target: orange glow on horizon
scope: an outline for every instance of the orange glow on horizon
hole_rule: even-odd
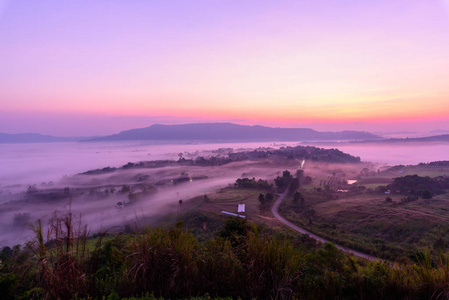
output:
[[[405,105],[407,101],[399,99],[386,101],[377,101],[373,100],[362,102],[356,102],[344,106],[336,104],[314,106],[302,107],[288,102],[284,104],[280,101],[269,105],[264,104],[246,107],[245,102],[240,108],[233,107],[231,102],[229,105],[217,104],[214,108],[209,105],[203,107],[199,104],[184,100],[182,105],[175,105],[169,108],[165,105],[170,99],[161,102],[155,106],[153,100],[143,107],[136,108],[132,106],[123,105],[124,101],[118,102],[111,101],[106,109],[101,101],[92,101],[88,109],[84,106],[72,106],[69,114],[79,114],[113,116],[137,116],[142,117],[149,116],[160,117],[189,118],[207,122],[211,120],[238,120],[253,124],[262,123],[285,124],[312,123],[380,122],[399,122],[417,120],[449,119],[449,102],[436,101],[432,102],[426,102],[420,98],[413,106]],[[42,107],[27,110],[33,112],[39,111],[48,113],[61,114],[68,113],[66,105],[60,105],[49,109]],[[9,110],[16,111],[14,108]]]

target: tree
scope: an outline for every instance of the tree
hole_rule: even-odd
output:
[[[291,173],[287,170],[283,171],[283,177],[287,178],[291,178],[292,177]]]
[[[131,189],[129,185],[123,185],[120,191],[122,194],[127,193],[128,193],[132,190]]]
[[[181,212],[182,208],[182,205],[183,201],[181,198],[178,202],[179,204],[178,215],[178,219],[181,215],[182,211]]]
[[[288,170],[284,170],[283,173],[282,177],[278,176],[275,180],[275,183],[278,188],[281,189],[285,188],[286,186],[290,184],[293,178],[293,177],[289,171]]]
[[[305,200],[303,196],[302,197],[301,193],[297,192],[294,194],[293,201],[294,203],[298,203],[298,201],[301,205],[303,204]]]
[[[263,194],[261,193],[260,192],[258,199],[262,207],[263,205],[264,207],[265,202],[265,198]]]
[[[272,202],[274,198],[274,197],[273,193],[266,193],[265,198],[266,201],[268,202]]]
[[[426,189],[427,190],[423,190],[421,193],[421,197],[424,199],[431,199],[433,197],[432,192]]]
[[[256,182],[255,178],[251,179],[247,178],[241,178],[237,179],[235,184],[233,185],[239,188],[246,188],[265,189],[270,189],[271,191],[272,186],[273,185],[269,184],[267,180],[264,180],[260,179],[257,181]]]
[[[300,188],[300,185],[299,178],[293,178],[291,181],[289,188],[289,192],[291,193],[295,191]]]
[[[294,201],[295,203],[299,201],[300,195],[299,191],[298,193],[297,191],[294,195],[293,199],[293,203]]]
[[[25,193],[29,194],[33,194],[38,192],[38,190],[36,186],[34,185],[29,185],[27,189],[27,192]]]

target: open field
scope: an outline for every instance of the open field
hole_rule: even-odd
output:
[[[425,252],[428,248],[435,254],[444,250],[449,244],[449,194],[436,195],[430,199],[419,198],[409,202],[403,202],[405,194],[394,194],[388,195],[375,189],[379,186],[386,186],[397,177],[416,174],[428,176],[448,176],[447,168],[432,166],[403,166],[369,174],[354,176],[359,181],[353,185],[341,185],[335,184],[325,187],[324,181],[329,182],[329,175],[324,171],[317,173],[315,165],[313,170],[306,169],[304,175],[316,174],[311,185],[301,187],[299,191],[305,199],[304,204],[294,203],[291,196],[287,198],[281,208],[281,212],[287,219],[316,234],[348,247],[373,255],[393,260],[415,260],[418,252]],[[356,170],[345,169],[345,173],[354,174]],[[345,193],[337,192],[339,188],[349,190]],[[337,166],[329,166],[331,170],[335,170]],[[386,197],[391,197],[391,201],[387,202]]]
[[[429,175],[442,176],[447,171],[440,167],[418,166],[403,166],[386,169],[379,165],[369,163],[351,164],[335,164],[308,161],[305,165],[305,171],[303,178],[309,175],[312,179],[311,184],[303,184],[299,190],[305,198],[304,204],[293,203],[291,194],[280,208],[282,214],[289,220],[318,235],[350,248],[369,254],[392,260],[414,260],[417,253],[430,249],[436,253],[449,243],[446,236],[449,231],[449,196],[445,194],[436,196],[431,199],[420,199],[411,202],[399,204],[404,195],[386,195],[375,191],[378,186],[385,186],[393,182],[394,178],[418,172]],[[258,197],[260,193],[266,194],[267,190],[227,188],[185,199],[182,205],[178,205],[157,222],[163,226],[169,226],[177,220],[185,220],[189,228],[201,236],[210,236],[223,223],[227,216],[220,214],[223,210],[236,213],[238,204],[242,203],[246,204],[246,215],[249,221],[261,224],[287,232],[271,215],[268,208],[261,209]],[[284,167],[294,171],[298,164],[298,161],[278,160],[270,160],[263,162],[252,162],[248,172],[243,172],[243,165],[240,169],[241,175],[262,175],[268,179],[270,175],[274,177],[280,174]],[[359,180],[354,184],[348,185],[346,180]],[[347,193],[337,192],[338,189],[347,189]],[[385,200],[387,196],[393,199],[389,204]],[[215,167],[215,172],[219,171],[221,167]],[[279,163],[279,171],[274,167]],[[207,168],[202,168],[204,175]],[[190,173],[194,170],[185,169]]]
[[[259,224],[265,224],[266,226],[279,229],[281,225],[276,219],[272,217],[269,211],[269,204],[262,210],[258,198],[260,193],[266,194],[267,190],[231,188],[224,188],[210,194],[187,200],[185,206],[183,203],[182,216],[178,219],[183,220],[187,223],[187,227],[198,235],[211,237],[214,231],[218,229],[229,216],[223,214],[220,212],[225,211],[233,213],[237,213],[238,204],[245,203],[245,216],[248,221]],[[277,199],[278,195],[276,193],[272,203]]]

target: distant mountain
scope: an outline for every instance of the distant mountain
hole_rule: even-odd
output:
[[[432,130],[434,131],[430,131],[429,134],[434,135],[440,135],[449,134],[449,130]]]
[[[381,142],[385,142],[387,143],[406,142],[449,142],[449,134],[442,134],[444,135],[439,135],[423,137],[413,138],[396,138],[386,139]]]
[[[41,143],[64,142],[69,142],[80,141],[86,139],[92,139],[92,137],[87,138],[85,137],[57,137],[49,135],[42,135],[37,133],[33,133],[13,134],[0,133],[0,144],[3,143]]]
[[[385,138],[393,138],[412,137],[422,137],[423,135],[422,133],[411,131],[393,131],[389,132],[374,132],[372,133],[381,136]]]
[[[376,143],[383,144],[408,143],[413,143],[421,142],[425,143],[430,142],[449,142],[449,134],[445,134],[443,135],[439,135],[422,137],[408,138],[389,138],[374,140],[375,139],[367,140],[349,141],[349,143],[363,144],[365,143],[372,144]],[[316,144],[323,144],[330,145],[328,144],[336,145],[337,148],[338,146],[339,142],[334,142],[326,143],[328,142],[323,142],[321,143],[313,143]]]
[[[328,142],[324,141],[324,142],[309,143],[309,144],[320,145],[333,145],[338,149],[338,145],[351,143],[356,144],[386,144],[409,143],[419,143],[417,142],[424,143],[437,142],[442,143],[449,142],[449,134],[445,134],[443,135],[439,135],[423,137],[411,138],[392,138],[364,140],[350,141],[347,143],[341,143],[332,141]]]
[[[196,123],[194,124],[172,125],[161,125],[157,124],[144,128],[127,130],[113,135],[96,138],[90,141],[141,140],[162,140],[223,141],[308,141],[349,140],[365,140],[382,139],[382,138],[369,132],[355,131],[329,132],[320,132],[306,128],[276,128],[260,126],[254,126],[240,125],[229,123]]]

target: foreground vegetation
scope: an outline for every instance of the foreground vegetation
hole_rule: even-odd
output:
[[[370,262],[356,259],[343,253],[330,244],[318,245],[307,237],[296,235],[278,235],[260,225],[251,224],[240,218],[229,218],[210,240],[200,242],[179,223],[173,229],[149,228],[137,233],[110,237],[106,242],[99,238],[95,249],[89,250],[86,226],[79,225],[69,215],[55,220],[49,230],[49,239],[45,241],[42,227],[39,223],[34,229],[36,238],[24,247],[3,248],[1,255],[2,263],[0,273],[0,299],[68,299],[75,298],[96,299],[100,298],[115,299],[136,297],[143,299],[163,298],[227,297],[247,299],[289,299],[293,298],[308,299],[444,299],[449,291],[449,257],[442,257],[436,266],[432,266],[428,253],[418,257],[415,264],[392,265],[386,262]]]

